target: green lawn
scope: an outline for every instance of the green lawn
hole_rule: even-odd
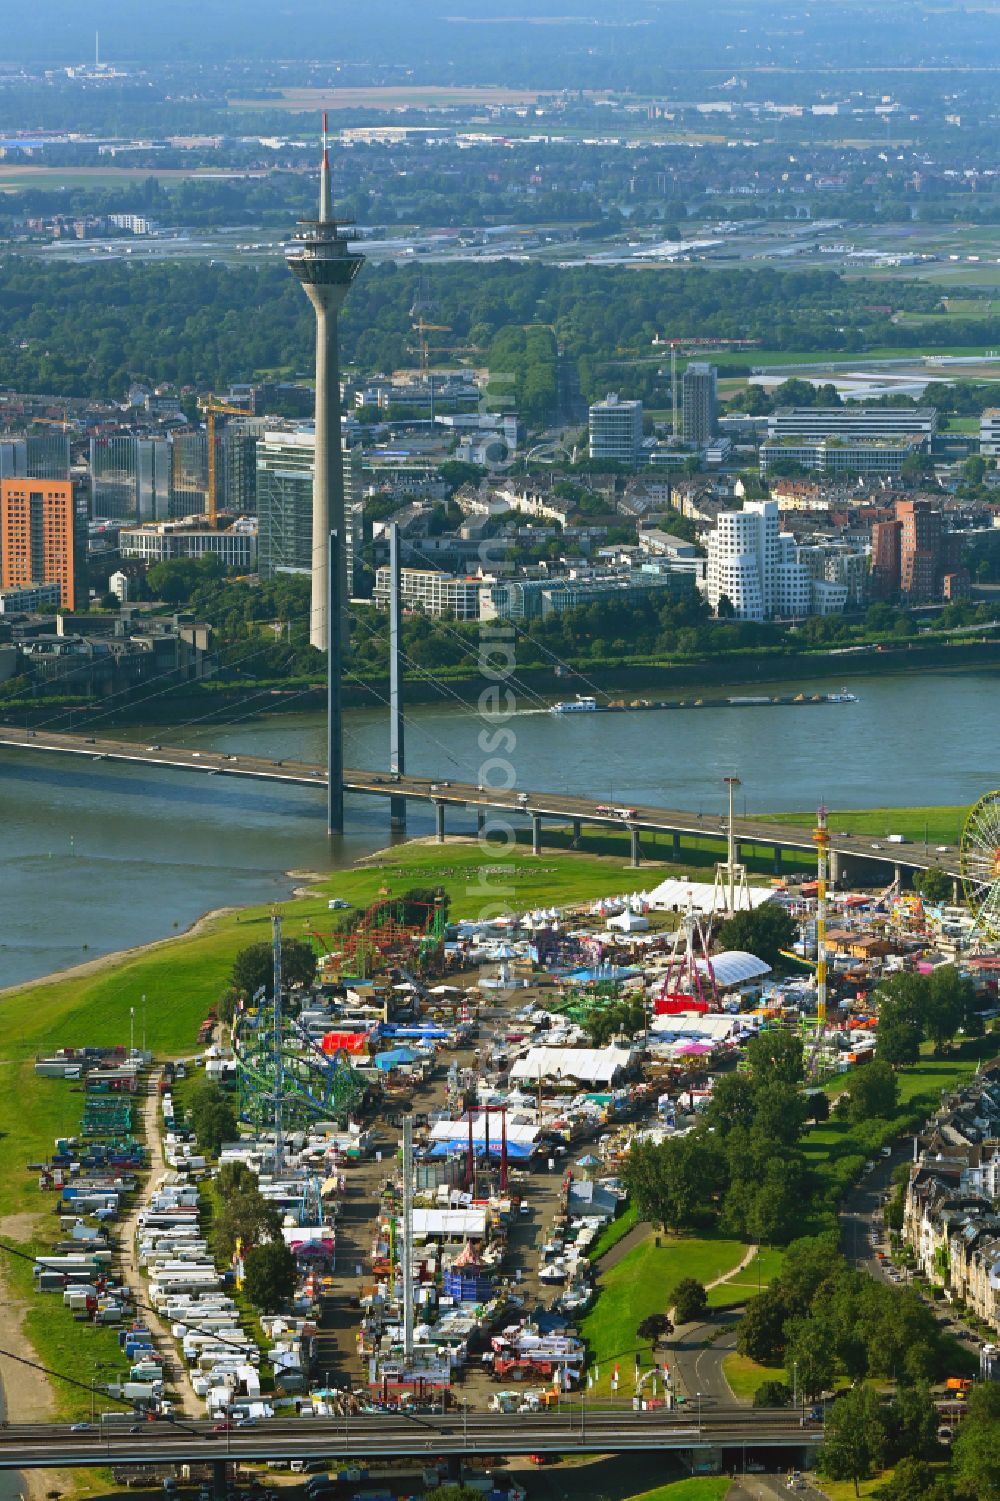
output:
[[[891,833],[902,834],[912,843],[924,843],[925,836],[931,845],[947,844],[954,846],[959,842],[963,825],[969,809],[959,806],[935,806],[929,807],[895,808],[882,807],[864,810],[832,811],[828,812],[828,827],[835,833],[870,835],[881,840]],[[776,821],[800,826],[814,819],[814,814],[782,813],[769,816]]]
[[[643,1493],[631,1501],[723,1501],[731,1485],[729,1476],[696,1476],[679,1480]]]
[[[767,1286],[779,1274],[784,1258],[784,1251],[779,1248],[766,1247],[759,1250],[753,1262],[741,1272],[708,1291],[708,1302],[710,1308],[722,1308],[741,1304]]]
[[[638,1220],[638,1214],[635,1205],[630,1203],[616,1219],[607,1225],[588,1254],[591,1262],[595,1263],[623,1239],[636,1224]]]
[[[853,1482],[824,1479],[821,1481],[823,1494],[831,1501],[855,1501],[855,1490]],[[893,1473],[893,1467],[869,1479],[860,1481],[858,1494],[862,1501],[870,1497],[875,1497],[879,1490],[889,1482]]]
[[[107,1383],[128,1378],[129,1367],[118,1345],[118,1331],[112,1327],[76,1322],[71,1311],[63,1306],[62,1293],[35,1293],[31,1265],[23,1260],[4,1257],[4,1271],[12,1291],[25,1300],[27,1309],[22,1327],[40,1363],[64,1379],[49,1379],[57,1418],[72,1419],[89,1418],[91,1409],[90,1381]],[[96,1395],[96,1410],[121,1410],[121,1403]],[[48,1240],[39,1240],[24,1248],[38,1254],[49,1249]]]
[[[723,1372],[737,1400],[751,1402],[759,1386],[768,1380],[785,1381],[785,1371],[781,1368],[760,1365],[745,1356],[732,1352],[723,1356]]]
[[[741,1242],[729,1239],[661,1235],[659,1248],[652,1229],[647,1238],[600,1278],[598,1298],[580,1326],[593,1365],[595,1361],[600,1372],[594,1395],[609,1395],[614,1363],[618,1360],[622,1387],[630,1387],[635,1351],[639,1351],[643,1365],[649,1365],[650,1344],[636,1338],[637,1327],[649,1314],[666,1312],[672,1288],[683,1278],[690,1276],[707,1283],[738,1265],[746,1249]]]

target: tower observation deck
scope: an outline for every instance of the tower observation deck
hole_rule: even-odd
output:
[[[286,252],[287,263],[305,290],[316,315],[315,448],[313,494],[310,641],[322,651],[328,648],[327,600],[328,596],[327,564],[329,532],[336,529],[341,539],[340,562],[341,639],[346,643],[347,599],[343,465],[341,423],[338,317],[348,290],[364,260],[352,250],[353,236],[344,230],[345,222],[334,219],[327,135],[327,118],[324,112],[319,219],[300,221],[293,240]]]

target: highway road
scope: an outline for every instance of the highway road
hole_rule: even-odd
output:
[[[138,1422],[125,1415],[74,1431],[70,1426],[53,1424],[11,1425],[0,1430],[0,1469],[67,1468],[114,1464],[223,1460],[299,1459],[416,1457],[441,1455],[617,1452],[733,1446],[798,1450],[815,1446],[822,1439],[820,1427],[801,1423],[787,1411],[729,1407],[702,1413],[669,1411],[635,1412],[630,1407],[594,1408],[584,1404],[557,1412],[509,1415],[470,1412],[405,1417],[395,1413],[377,1413],[342,1419],[307,1418],[276,1420],[216,1433],[211,1424],[180,1419]]]
[[[492,789],[464,783],[354,769],[344,769],[344,789],[349,793],[421,801],[437,806],[441,820],[449,807],[566,823],[576,821],[635,832],[654,831],[692,837],[726,838],[726,823],[716,816],[704,816],[690,811],[645,805],[619,810],[583,797],[541,791]],[[188,771],[203,775],[221,775],[326,788],[327,775],[325,766],[219,752],[7,726],[0,726],[0,747],[87,758],[94,762],[117,761]],[[874,862],[906,869],[938,868],[956,880],[960,875],[958,852],[913,844],[895,845],[830,830],[830,850],[842,860]],[[733,827],[737,842],[814,851],[813,830],[760,818],[736,818]]]

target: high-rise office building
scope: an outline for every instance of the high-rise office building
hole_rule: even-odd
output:
[[[6,478],[0,481],[0,558],[0,578],[5,589],[22,588],[45,584],[59,584],[61,605],[71,610],[76,609],[77,587],[77,539],[73,486],[69,480],[38,480],[27,478]]]
[[[716,436],[718,429],[717,400],[717,368],[705,362],[690,362],[685,370],[682,381],[683,414],[682,429],[684,441],[695,444],[707,444]]]
[[[257,510],[257,460],[256,453],[258,441],[267,429],[268,419],[261,417],[229,418],[221,432],[219,459],[222,467],[222,502],[225,509],[237,515],[255,515]]]
[[[929,500],[899,500],[895,506],[896,520],[901,523],[900,552],[900,588],[903,595],[913,599],[930,599],[940,596],[944,561],[942,511]]]
[[[207,434],[203,428],[170,433],[170,494],[168,510],[170,518],[180,518],[192,515],[205,515],[207,508],[208,484],[208,463]]]
[[[91,514],[93,518],[137,522],[168,519],[170,512],[171,476],[171,450],[166,438],[122,434],[90,440]]]
[[[312,573],[315,435],[310,427],[291,431],[269,430],[256,442],[256,495],[258,522],[258,566],[261,577],[271,577],[280,572]],[[356,571],[361,555],[363,516],[360,444],[350,449],[344,443],[342,456],[344,523],[342,530],[345,582],[348,593],[354,593]]]
[[[316,315],[315,454],[313,489],[311,561],[311,641],[318,649],[327,650],[328,562],[328,540],[331,529],[340,534],[342,637],[346,643],[348,582],[341,430],[341,401],[338,341],[338,315],[350,285],[363,263],[360,256],[351,253],[349,241],[334,219],[327,140],[327,120],[324,112],[319,209],[318,221],[301,221],[287,256],[289,267],[301,282]]]
[[[70,463],[70,438],[67,432],[48,432],[43,434],[33,433],[21,436],[11,435],[0,438],[0,478],[13,477],[25,477],[65,481],[69,479]]]
[[[901,586],[901,545],[902,523],[898,518],[874,523],[872,527],[871,592],[876,598],[885,600],[898,598]]]
[[[622,400],[617,393],[610,393],[602,400],[589,406],[589,444],[590,458],[601,461],[638,466],[641,455],[643,420],[642,402],[638,400]]]

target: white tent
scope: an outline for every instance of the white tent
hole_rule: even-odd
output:
[[[747,951],[726,951],[712,957],[711,966],[718,986],[725,989],[759,979],[771,972],[771,966]],[[699,969],[704,973],[708,967],[704,959],[697,961]]]
[[[673,878],[667,878],[649,893],[649,907],[653,910],[685,912],[689,906],[694,910],[706,914],[713,911],[714,885],[705,882],[689,881]],[[745,890],[737,888],[734,894],[737,910],[746,910],[748,899],[751,910],[771,900],[774,894],[772,888],[751,886]]]
[[[412,1212],[413,1233],[415,1238],[425,1238],[431,1236],[440,1236],[452,1239],[470,1238],[483,1239],[486,1231],[486,1211],[481,1209],[425,1209],[415,1208]]]
[[[658,1043],[674,1040],[723,1042],[742,1031],[742,1019],[737,1015],[689,1012],[680,1014],[652,1016],[649,1023],[650,1041]]]
[[[590,1085],[607,1085],[613,1083],[621,1072],[630,1066],[635,1055],[633,1049],[611,1046],[601,1049],[540,1046],[530,1048],[526,1056],[517,1060],[510,1069],[510,1079],[515,1082],[537,1083],[539,1079],[571,1080]]]
[[[607,929],[629,933],[645,931],[649,928],[649,921],[645,916],[634,911],[630,908],[626,908],[622,913],[607,919],[605,925]]]

